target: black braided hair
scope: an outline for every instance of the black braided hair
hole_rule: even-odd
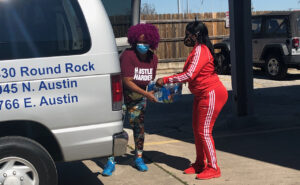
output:
[[[196,36],[198,43],[203,44],[205,44],[208,48],[213,56],[214,56],[214,49],[212,44],[209,38],[208,34],[208,30],[206,26],[203,22],[197,20],[196,16],[195,19],[195,21],[187,24],[186,29],[188,31],[192,34],[196,35]]]

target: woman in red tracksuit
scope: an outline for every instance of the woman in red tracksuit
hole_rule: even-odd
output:
[[[193,47],[193,48],[186,61],[182,73],[158,79],[157,84],[162,86],[165,83],[188,82],[190,91],[194,94],[193,113],[193,129],[196,148],[196,161],[188,168],[183,172],[187,174],[197,174],[196,179],[208,179],[222,176],[221,175],[220,169],[217,164],[216,153],[214,142],[212,135],[212,130],[215,122],[220,112],[227,100],[228,96],[227,90],[219,79],[215,71],[214,59],[212,55],[213,53],[213,48],[208,35],[207,27],[202,22],[196,21],[188,24],[186,27],[186,36],[184,40],[184,44],[189,47]]]

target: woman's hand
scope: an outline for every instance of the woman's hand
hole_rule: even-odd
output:
[[[156,85],[162,87],[164,84],[163,78],[159,78],[158,80],[157,78]]]
[[[153,102],[157,102],[159,101],[155,98],[154,93],[154,91],[149,91],[151,92],[147,92],[146,97],[149,101]]]

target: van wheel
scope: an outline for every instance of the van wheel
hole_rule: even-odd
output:
[[[268,76],[272,79],[279,80],[284,79],[286,76],[287,72],[287,68],[285,64],[283,62],[279,56],[273,55],[269,55],[271,56],[267,57],[265,64],[265,71],[267,75]]]
[[[10,137],[4,137],[0,139],[0,184],[7,185],[15,184],[30,185],[57,185],[57,173],[56,169],[55,164],[52,159],[48,152],[39,144],[33,140],[22,137],[8,136]]]
[[[228,56],[230,55],[225,55],[224,53],[220,52],[221,53],[217,53],[216,56],[215,62],[216,68],[216,72],[219,74],[229,74],[230,72],[230,68],[229,64],[230,62]]]

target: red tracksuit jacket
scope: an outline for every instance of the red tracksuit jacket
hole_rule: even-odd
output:
[[[214,63],[214,59],[206,45],[200,44],[195,46],[190,54],[187,59],[184,66],[182,73],[177,74],[163,78],[164,83],[188,82],[190,91],[194,94],[201,94],[205,92],[209,91],[222,84],[217,75],[215,71]]]

